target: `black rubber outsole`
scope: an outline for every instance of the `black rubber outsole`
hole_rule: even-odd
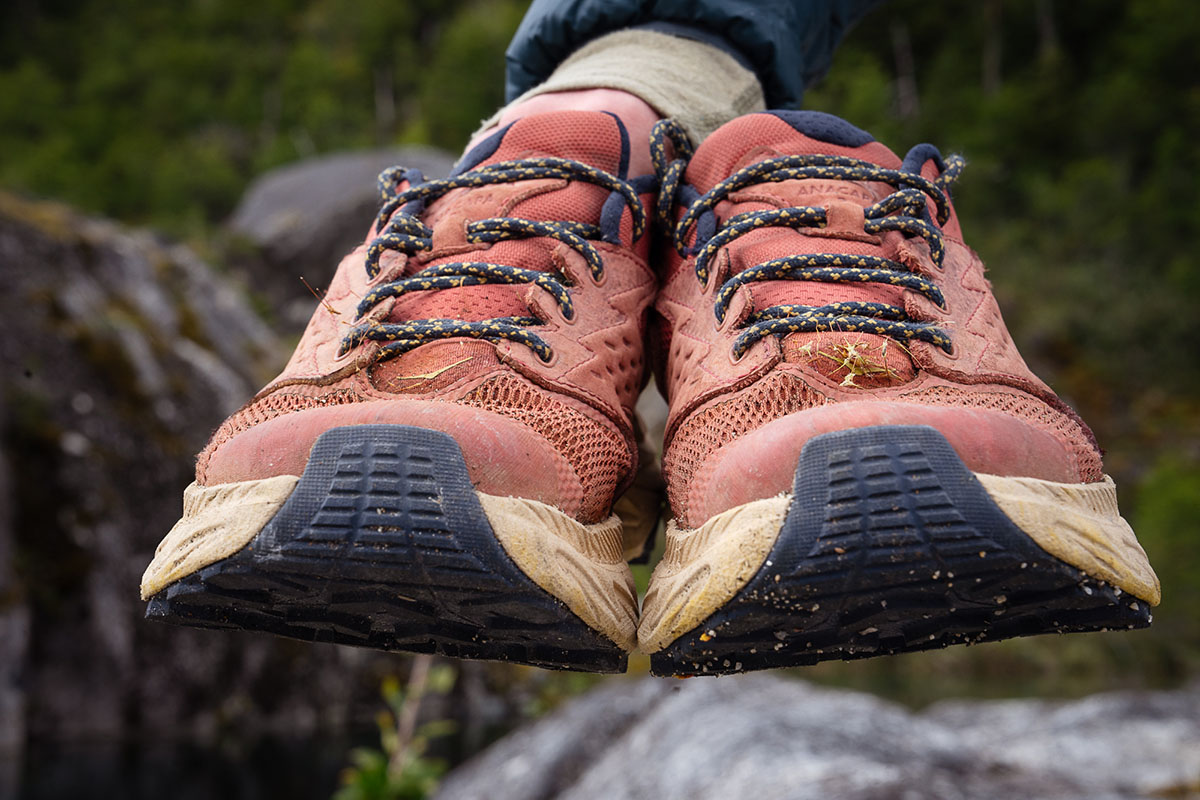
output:
[[[1045,633],[1145,627],[1151,623],[1150,605],[1047,554],[1000,510],[940,433],[924,426],[891,426],[850,430],[817,437],[804,447],[794,482],[794,497],[776,542],[764,565],[740,592],[697,627],[651,657],[651,673],[658,675],[724,674],[779,667],[804,666],[831,659],[854,659]]]
[[[506,661],[550,668],[603,672],[624,672],[628,655],[526,576],[500,546],[476,497],[458,444],[447,434],[409,426],[369,425],[328,430],[316,442],[302,478],[279,512],[243,550],[180,580],[150,599],[146,617],[189,626],[260,631],[299,639],[401,651],[437,653],[452,657]]]

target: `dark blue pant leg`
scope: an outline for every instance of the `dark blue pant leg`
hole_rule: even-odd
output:
[[[819,79],[829,68],[833,52],[848,28],[882,0],[534,0],[507,51],[507,97],[510,101],[547,78],[559,63],[587,42],[609,32],[632,27],[658,28],[723,46],[759,76],[769,108],[799,108],[805,86]]]

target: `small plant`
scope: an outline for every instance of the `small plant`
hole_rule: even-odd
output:
[[[845,369],[845,374],[839,384],[844,387],[862,388],[855,378],[876,379],[887,381],[897,380],[900,376],[887,362],[889,344],[910,355],[910,351],[902,344],[885,339],[881,345],[875,345],[862,341],[851,341],[847,339],[842,342],[833,345],[832,350],[819,349],[814,353],[811,341],[798,349],[809,358],[810,362],[822,359],[835,365],[829,375],[830,378]],[[877,355],[871,352],[873,348],[877,349]]]
[[[447,767],[443,760],[427,757],[426,752],[432,739],[449,734],[454,730],[454,722],[447,720],[436,720],[417,725],[422,700],[428,693],[445,694],[452,688],[457,677],[455,669],[448,665],[433,665],[433,656],[424,654],[414,657],[407,685],[403,686],[395,676],[388,676],[382,681],[381,693],[388,707],[376,716],[380,734],[380,748],[357,748],[350,753],[351,765],[342,772],[342,785],[332,800],[422,800],[433,792]]]

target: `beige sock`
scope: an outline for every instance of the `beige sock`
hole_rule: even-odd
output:
[[[538,95],[562,91],[603,88],[621,90],[637,96],[665,117],[676,119],[686,130],[696,145],[717,127],[738,116],[766,108],[761,86],[754,73],[742,66],[728,53],[710,44],[653,31],[632,29],[611,33],[591,41],[560,64],[546,81],[529,90],[512,102],[509,107]],[[481,131],[495,126],[504,108],[482,124]]]

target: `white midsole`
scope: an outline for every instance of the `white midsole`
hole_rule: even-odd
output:
[[[1048,553],[1096,578],[1107,582],[1155,606],[1161,599],[1160,585],[1144,551],[1127,521],[1119,513],[1114,481],[1106,475],[1099,483],[1069,484],[1018,477],[1006,477],[978,474],[978,478],[992,499],[1010,519]]]
[[[178,580],[237,552],[246,546],[274,516],[290,496],[299,480],[297,476],[284,475],[259,480],[204,486],[194,482],[185,489],[182,516],[156,548],[154,558],[145,571],[141,584],[141,598],[146,600]]]

